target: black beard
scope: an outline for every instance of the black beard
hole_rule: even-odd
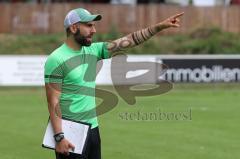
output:
[[[79,45],[84,46],[90,46],[91,44],[91,42],[87,41],[86,37],[85,37],[80,34],[80,30],[79,28],[75,34],[73,34],[74,38],[74,39]]]

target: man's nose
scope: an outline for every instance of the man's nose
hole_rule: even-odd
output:
[[[92,33],[96,33],[96,28],[94,27],[92,27],[91,31]]]

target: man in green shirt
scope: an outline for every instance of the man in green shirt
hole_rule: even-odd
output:
[[[95,109],[95,88],[96,66],[97,61],[103,59],[110,58],[113,53],[136,46],[151,38],[152,36],[165,29],[173,27],[179,27],[180,17],[184,13],[177,14],[161,22],[141,30],[134,32],[123,37],[110,42],[102,42],[92,43],[92,36],[96,33],[95,22],[101,20],[102,16],[98,14],[92,15],[87,9],[79,8],[70,11],[66,16],[64,22],[64,26],[66,31],[67,37],[64,43],[50,54],[45,64],[45,84],[50,120],[52,124],[56,143],[56,159],[78,159],[82,158],[91,159],[101,159],[101,148],[97,117]],[[64,136],[61,119],[63,118],[83,122],[91,124],[91,128],[87,144],[86,152],[82,155],[77,155],[69,152],[69,149],[74,149],[74,146]]]

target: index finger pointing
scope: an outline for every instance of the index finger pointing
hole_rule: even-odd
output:
[[[184,12],[177,14],[173,16],[173,18],[177,18],[183,16],[184,14]]]

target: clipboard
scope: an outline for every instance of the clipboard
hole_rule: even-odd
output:
[[[64,137],[75,146],[74,152],[73,150],[69,150],[69,152],[77,154],[84,154],[86,147],[87,139],[88,141],[89,132],[91,125],[91,124],[81,122],[67,119],[63,118],[62,121],[62,129],[64,133]],[[47,126],[43,139],[42,147],[50,149],[55,150],[56,143],[53,136],[54,136],[54,132],[49,118]]]

